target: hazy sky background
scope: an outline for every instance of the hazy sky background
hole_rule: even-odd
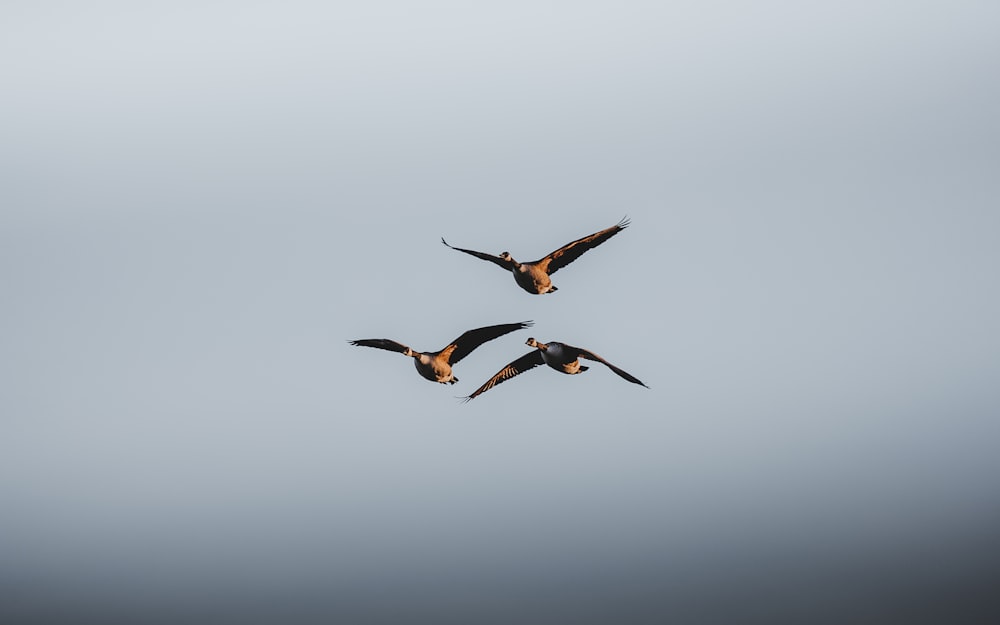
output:
[[[1000,567],[1000,208],[1000,8],[995,2],[865,2],[146,3],[6,2],[0,10],[0,472],[0,603],[9,620],[154,619],[344,619],[354,622],[661,622],[894,620],[939,614],[954,623],[974,614]],[[553,276],[559,293],[531,297],[496,267],[443,247],[439,241],[531,261],[578,237],[612,225],[627,213],[633,226]],[[434,351],[469,328],[529,319],[537,326],[488,343],[457,365],[457,386],[429,384],[398,354],[348,346],[348,339],[384,337]],[[629,384],[598,364],[580,377],[535,369],[464,405],[456,401],[520,354],[528,335],[588,347],[645,381],[651,390]]]

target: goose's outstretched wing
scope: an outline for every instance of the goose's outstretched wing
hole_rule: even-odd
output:
[[[497,256],[481,252],[455,247],[447,243],[442,236],[442,243],[452,249],[466,253],[476,257],[493,263],[508,271],[513,270],[513,262],[504,259],[499,256]]]
[[[588,350],[577,348],[573,348],[579,357],[600,362],[607,366],[618,375],[630,382],[641,385],[647,388],[650,388],[637,378],[625,371],[612,364],[600,356]]]
[[[550,275],[574,261],[587,251],[599,245],[627,227],[630,222],[626,216],[617,225],[589,235],[572,242],[554,251],[542,259],[537,261],[546,272]]]
[[[350,345],[371,347],[395,352],[404,353],[409,349],[407,346],[395,341],[388,339],[361,339],[349,341]]]
[[[504,381],[540,365],[544,362],[542,354],[540,350],[534,349],[504,367],[475,391],[467,397],[463,398],[463,402],[469,401]]]
[[[467,331],[453,341],[438,353],[445,357],[450,364],[457,363],[482,344],[514,331],[532,326],[532,321],[503,324],[479,328]]]

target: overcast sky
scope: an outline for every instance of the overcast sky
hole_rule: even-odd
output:
[[[1000,9],[994,2],[374,2],[6,3],[0,10],[0,412],[0,602],[12,617],[134,619],[305,618],[398,622],[576,622],[750,619],[899,617],[974,603],[1000,552],[1000,209]],[[531,319],[536,326],[487,343],[456,366],[457,386],[428,383],[397,353],[349,346],[350,338],[387,338],[435,351],[469,328]],[[533,260],[580,236],[611,226],[627,214],[633,225],[553,276],[557,294],[529,296],[499,269],[439,243]],[[579,377],[534,369],[464,405],[457,401],[523,352],[527,336],[588,347],[652,387],[631,385],[597,363]]]

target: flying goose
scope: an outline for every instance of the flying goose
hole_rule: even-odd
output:
[[[625,217],[616,225],[576,240],[563,246],[537,261],[524,263],[516,262],[508,251],[504,251],[499,256],[451,246],[442,236],[442,243],[451,248],[493,263],[512,273],[517,284],[526,291],[532,294],[542,294],[551,293],[557,290],[551,281],[549,276],[574,261],[584,253],[604,242],[628,226],[630,221]]]
[[[540,365],[545,364],[560,372],[568,374],[578,374],[590,368],[580,364],[579,357],[603,363],[619,376],[630,382],[650,388],[637,378],[617,367],[598,355],[588,350],[558,342],[541,343],[532,337],[527,339],[526,344],[535,348],[507,365],[470,395],[461,399],[467,402],[506,380]]]
[[[414,359],[415,366],[419,374],[428,380],[441,383],[453,384],[458,381],[452,371],[452,365],[460,361],[483,343],[497,338],[510,332],[532,326],[532,321],[504,324],[479,328],[467,331],[437,352],[418,352],[405,345],[390,339],[364,339],[348,341],[351,345],[372,347],[401,353]]]

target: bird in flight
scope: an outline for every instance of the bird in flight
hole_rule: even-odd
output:
[[[579,374],[589,369],[579,362],[580,358],[601,362],[618,375],[628,381],[649,388],[642,381],[614,365],[595,353],[585,349],[558,342],[540,343],[533,337],[527,339],[526,344],[535,348],[504,367],[469,396],[462,398],[466,402],[472,399],[503,382],[535,367],[544,364],[562,373],[569,374]]]
[[[502,324],[478,328],[465,332],[439,351],[429,352],[420,352],[393,340],[387,339],[362,339],[349,341],[350,345],[371,347],[401,353],[405,356],[412,357],[418,373],[428,380],[445,384],[453,384],[459,380],[452,372],[452,365],[458,362],[484,343],[514,331],[532,326],[532,320],[518,323]]]
[[[442,243],[451,248],[493,263],[512,273],[517,284],[526,291],[532,294],[546,294],[558,290],[551,282],[550,275],[574,261],[587,251],[601,244],[627,227],[630,222],[626,216],[616,225],[576,240],[563,246],[537,261],[524,263],[518,262],[506,251],[497,256],[490,254],[451,246],[442,238]]]

